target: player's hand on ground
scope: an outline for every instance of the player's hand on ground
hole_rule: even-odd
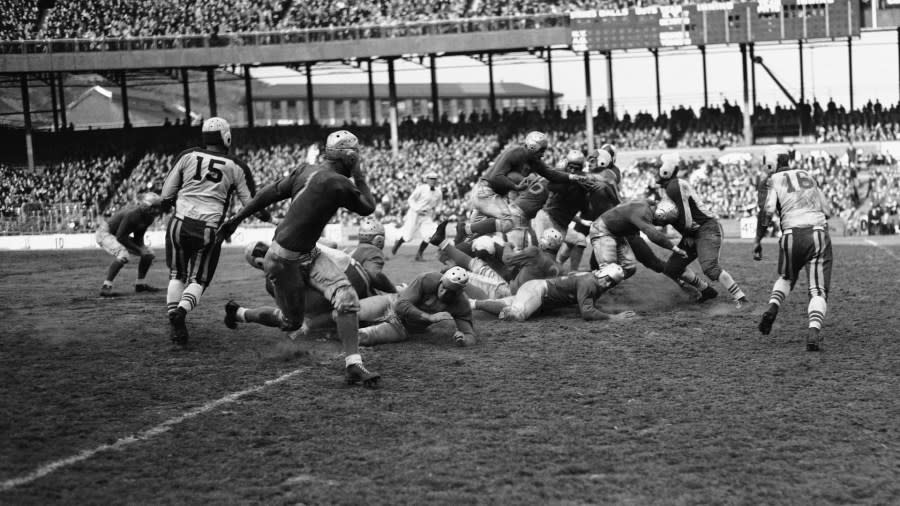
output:
[[[675,254],[682,257],[686,257],[688,256],[685,250],[684,250],[677,246],[674,246],[672,249],[673,254]]]
[[[754,241],[753,254],[753,259],[756,261],[760,261],[762,258],[762,246],[760,242],[756,241],[755,243]]]
[[[634,318],[638,315],[633,311],[625,311],[619,313],[613,314],[609,319],[616,320],[624,320]]]
[[[460,331],[456,331],[453,336],[454,342],[456,346],[461,347],[466,347],[474,345],[477,342],[474,336],[467,335]]]
[[[429,318],[432,323],[437,323],[443,321],[448,321],[454,319],[452,315],[448,312],[444,311],[432,314]]]

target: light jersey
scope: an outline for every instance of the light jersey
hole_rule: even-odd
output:
[[[225,153],[220,153],[200,148],[194,148],[181,153],[165,181],[162,194],[163,201],[175,198],[175,215],[203,221],[212,226],[218,226],[230,204],[231,195],[236,193],[242,204],[246,206],[255,192],[255,186],[248,166],[236,158]]]
[[[665,183],[665,191],[667,196],[675,203],[679,213],[678,220],[672,225],[682,234],[689,232],[693,232],[697,230],[705,223],[716,218],[697,197],[697,195],[688,181],[679,178],[675,178]]]
[[[432,191],[430,185],[425,183],[417,185],[408,199],[409,209],[419,214],[428,214],[437,210],[440,206],[443,200],[443,196],[439,187]]]
[[[769,182],[765,208],[766,212],[771,214],[778,213],[782,230],[798,227],[825,226],[827,222],[827,216],[829,208],[824,196],[819,189],[814,180],[806,171],[797,169],[779,172],[772,175]]]

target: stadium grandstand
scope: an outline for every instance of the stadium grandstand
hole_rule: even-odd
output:
[[[648,174],[664,150],[682,149],[700,189],[723,217],[738,218],[751,212],[758,159],[746,145],[781,140],[814,148],[797,150],[799,161],[820,176],[831,201],[854,223],[876,205],[884,210],[886,230],[896,231],[897,162],[890,151],[877,146],[900,138],[900,107],[871,100],[860,106],[850,106],[805,99],[802,71],[799,101],[788,94],[790,106],[754,104],[756,72],[748,82],[746,69],[766,66],[753,56],[754,40],[772,40],[753,23],[746,23],[747,40],[713,31],[706,19],[723,11],[723,5],[678,4],[684,16],[701,16],[704,29],[704,107],[676,107],[667,112],[660,107],[658,52],[653,52],[657,67],[657,112],[627,111],[617,104],[610,85],[605,105],[560,106],[563,96],[552,88],[552,57],[573,51],[587,60],[598,51],[611,65],[612,51],[642,43],[640,39],[611,42],[585,24],[616,21],[612,13],[661,16],[655,2],[584,2],[467,0],[428,2],[247,0],[240,2],[193,1],[93,0],[83,2],[2,0],[1,50],[6,78],[0,103],[4,133],[14,147],[3,154],[2,210],[4,234],[86,230],[146,189],[157,189],[174,155],[197,138],[194,129],[204,117],[220,114],[245,127],[237,132],[236,151],[250,160],[264,184],[284,173],[329,131],[346,126],[358,131],[378,179],[377,189],[386,218],[398,220],[418,174],[434,169],[452,175],[444,184],[446,217],[461,216],[467,192],[500,149],[530,129],[545,130],[562,145],[554,150],[554,162],[569,146],[587,151],[607,141],[632,156],[630,196],[653,190]],[[717,36],[740,44],[745,72],[743,99],[710,104],[706,88],[705,49]],[[435,61],[448,54],[466,54],[490,69],[488,83],[435,83]],[[503,59],[547,61],[550,88],[494,81],[493,66]],[[807,16],[849,15],[847,45],[865,26],[890,23],[895,10],[874,11],[864,3],[856,10],[809,11]],[[306,76],[307,84],[269,85],[251,77],[251,67],[283,64]],[[312,84],[313,73],[336,67],[369,71],[369,85]],[[399,60],[415,61],[432,71],[432,84],[396,84],[393,65]],[[371,84],[373,63],[387,66],[388,84]],[[814,33],[786,33],[800,28],[783,20],[781,39],[815,37]],[[786,21],[804,4],[786,1],[781,15]],[[647,48],[664,42],[672,33],[661,33]],[[689,33],[682,46],[696,42],[697,33]],[[817,150],[815,145],[856,144]],[[759,21],[768,16],[756,5]],[[285,49],[296,56],[287,62]]]

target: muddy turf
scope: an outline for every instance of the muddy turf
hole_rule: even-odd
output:
[[[644,270],[608,295],[605,308],[637,310],[639,319],[624,323],[582,322],[570,311],[559,311],[522,324],[501,322],[477,312],[478,346],[462,349],[433,338],[364,350],[365,363],[384,376],[379,390],[344,386],[335,345],[321,341],[291,342],[276,330],[244,324],[235,332],[222,325],[223,305],[230,297],[248,305],[269,304],[258,272],[245,265],[238,249],[225,251],[213,286],[189,318],[190,346],[177,350],[168,341],[163,294],[133,294],[134,265],[123,270],[115,287],[123,295],[106,301],[96,296],[109,259],[101,251],[1,253],[0,262],[0,504],[222,503],[307,504],[422,504],[426,503],[565,504],[607,503],[646,504],[899,504],[900,500],[900,337],[897,326],[900,246],[894,241],[883,248],[865,244],[835,244],[836,263],[821,354],[804,351],[806,283],[802,280],[781,313],[771,337],[761,338],[755,329],[775,275],[775,245],[768,242],[764,262],[751,262],[748,243],[728,242],[722,252],[723,263],[758,305],[748,311],[737,311],[724,299],[697,307],[671,282]],[[394,281],[408,281],[418,272],[439,267],[431,248],[426,263],[412,262],[414,247],[406,247],[386,268]],[[149,275],[153,284],[164,288],[167,276],[160,261]]]

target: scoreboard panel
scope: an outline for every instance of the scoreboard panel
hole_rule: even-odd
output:
[[[860,0],[759,0],[751,2],[715,2],[692,5],[670,5],[577,11],[571,13],[571,41],[574,51],[598,51],[705,45],[787,40],[825,39],[860,35]]]

